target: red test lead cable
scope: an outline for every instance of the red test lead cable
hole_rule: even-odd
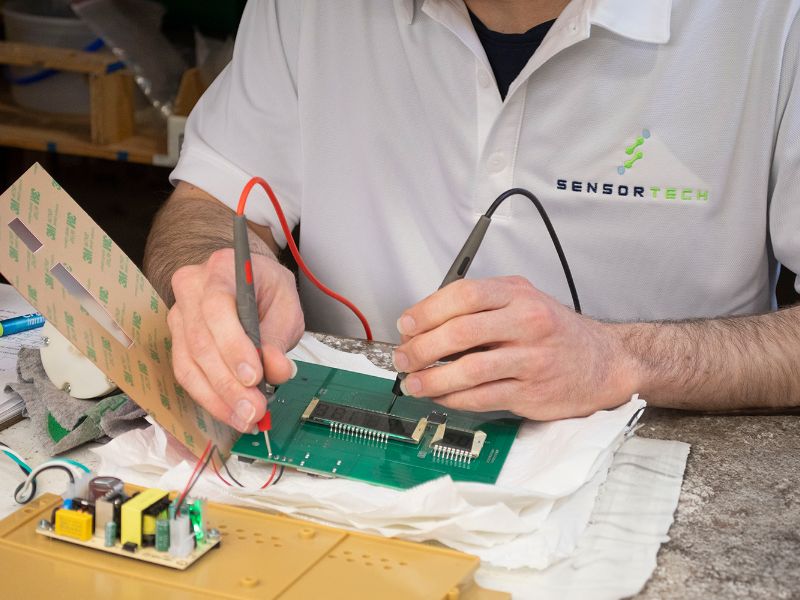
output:
[[[347,299],[326,287],[317,279],[304,262],[294,241],[279,202],[269,184],[263,178],[253,177],[245,186],[241,193],[234,222],[234,241],[237,311],[241,324],[256,348],[263,365],[257,304],[254,285],[246,219],[244,213],[247,200],[251,191],[255,185],[260,185],[270,198],[291,252],[299,267],[312,283],[323,292],[348,307],[360,320],[364,328],[367,340],[372,340],[371,330],[365,317],[357,307]],[[271,428],[271,413],[267,404],[266,412],[258,424],[259,431],[263,432],[268,455],[272,457],[272,449],[268,432]],[[266,378],[257,385],[263,395],[267,399]]]
[[[252,177],[245,186],[241,193],[237,210],[237,215],[243,215],[247,199],[253,187],[259,185],[264,189],[270,200],[277,216],[291,253],[304,275],[322,292],[349,308],[361,322],[364,330],[366,339],[370,341],[373,339],[370,326],[365,316],[350,300],[332,290],[319,281],[305,263],[295,243],[279,201],[268,183],[261,177]]]
[[[197,462],[182,493],[177,497],[176,512],[176,516],[180,514],[180,510],[188,494],[196,482],[196,481],[202,473],[204,466],[207,457],[211,458],[210,452],[213,453],[212,441],[209,440]]]

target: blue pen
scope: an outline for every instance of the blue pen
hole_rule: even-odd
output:
[[[29,314],[0,320],[0,337],[6,336],[35,329],[43,326],[45,322],[45,318],[40,314],[36,313]]]

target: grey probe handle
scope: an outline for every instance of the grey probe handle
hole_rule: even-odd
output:
[[[440,289],[456,280],[464,278],[478,250],[488,228],[491,222],[491,218],[483,214],[477,222],[451,266],[439,288]]]
[[[247,221],[245,217],[237,215],[234,218],[234,248],[236,291],[236,303],[238,317],[243,328],[258,351],[259,359],[263,361],[260,336],[260,326],[254,284],[252,278],[252,265],[249,244]],[[263,378],[257,388],[267,397],[266,383]],[[251,276],[248,283],[248,272]]]
[[[470,266],[478,250],[488,228],[491,222],[491,218],[483,214],[477,222],[451,266],[438,289],[441,289],[452,282],[465,277]],[[398,373],[391,392],[396,396],[402,396],[403,393],[400,387],[402,380],[406,377],[407,373]],[[441,361],[451,361],[455,360],[460,356],[468,352],[464,352],[442,358]]]
[[[491,222],[491,218],[483,214],[479,219],[445,277],[439,289],[441,289],[454,281],[464,278],[478,250],[488,228]],[[451,362],[456,360],[462,356],[470,353],[478,349],[473,349],[444,357],[439,361],[444,362]]]

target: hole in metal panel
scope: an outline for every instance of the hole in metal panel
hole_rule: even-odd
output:
[[[30,251],[34,253],[40,249],[44,244],[36,236],[19,218],[15,218],[7,226],[14,232]]]
[[[133,346],[133,341],[111,317],[100,303],[69,271],[61,262],[51,268],[50,272],[81,305],[110,335],[127,348]]]

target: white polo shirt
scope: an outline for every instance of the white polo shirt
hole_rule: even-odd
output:
[[[486,57],[461,0],[352,0],[348,1],[250,0],[240,27],[233,61],[205,94],[190,117],[180,161],[170,179],[191,182],[234,208],[242,185],[254,174],[272,183],[292,226],[302,221],[300,249],[311,269],[329,286],[353,300],[371,321],[376,339],[396,340],[395,321],[404,309],[435,290],[475,222],[499,193],[517,185],[533,191],[543,202],[560,237],[586,314],[612,320],[667,319],[761,312],[771,309],[778,262],[800,271],[800,0],[674,0],[572,0],[502,101]],[[475,278],[517,273],[567,305],[571,300],[557,256],[537,212],[525,198],[513,198],[499,210],[468,276]],[[349,311],[321,294],[301,277],[301,293],[309,329],[358,336],[363,332]],[[255,222],[270,225],[279,243],[285,243],[267,198],[259,193],[250,200],[247,215]]]

